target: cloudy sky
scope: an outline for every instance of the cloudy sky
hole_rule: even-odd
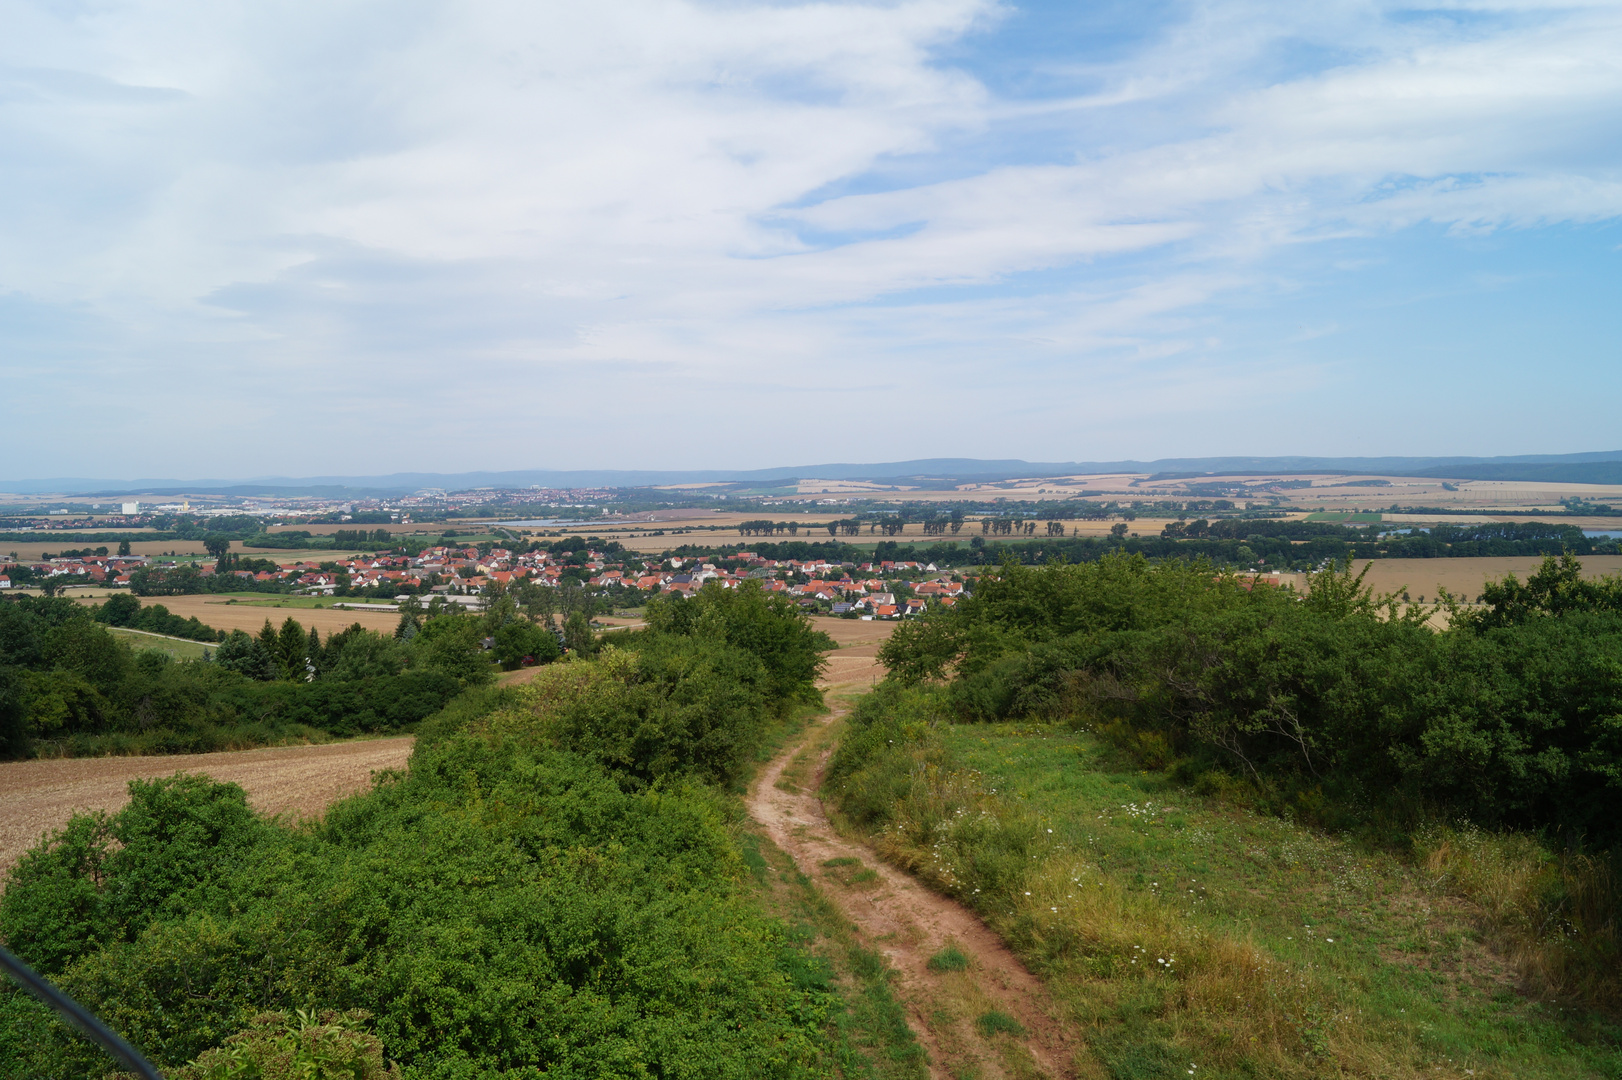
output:
[[[720,467],[953,456],[1072,460],[1217,454],[1502,454],[1617,449],[1622,433],[1622,3],[1087,0],[835,2],[308,0],[0,0],[0,476],[211,476],[560,467]]]

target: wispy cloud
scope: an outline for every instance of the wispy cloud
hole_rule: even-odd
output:
[[[487,441],[526,464],[705,464],[732,457],[742,437],[768,458],[800,455],[764,444],[814,400],[804,431],[832,432],[877,457],[956,452],[1095,457],[1137,424],[1170,451],[1330,449],[1367,434],[1361,419],[1324,417],[1315,446],[1236,444],[1229,418],[1262,398],[1288,404],[1348,376],[1335,340],[1359,324],[1354,312],[1284,310],[1314,288],[1379,289],[1391,245],[1419,229],[1439,230],[1431,245],[1608,222],[1622,214],[1622,6],[1615,3],[1182,3],[1100,58],[1083,41],[1028,56],[1041,92],[998,92],[978,68],[1009,30],[1044,14],[992,0],[732,4],[642,0],[610,5],[510,3],[40,3],[0,0],[0,295],[0,365],[16,401],[56,401],[97,422],[78,454],[88,464],[140,426],[113,417],[120,409],[240,418],[210,449],[222,467],[251,471],[273,429],[299,434],[292,471],[349,454],[367,467],[488,464]],[[46,410],[7,425],[0,449],[20,472],[39,473],[62,421]],[[138,471],[185,471],[172,459],[184,437],[135,441]],[[929,425],[860,422],[879,402],[933,417]],[[1089,425],[999,425],[995,416],[1090,416]],[[630,433],[592,442],[606,416]],[[1324,265],[1303,269],[1303,252],[1323,247]]]

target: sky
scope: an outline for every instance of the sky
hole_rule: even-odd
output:
[[[0,478],[295,475],[551,468],[731,468],[952,456],[1060,461],[1239,454],[1416,455],[1559,453],[1622,448],[1622,2],[1233,2],[918,0],[835,2],[304,0],[0,0]]]

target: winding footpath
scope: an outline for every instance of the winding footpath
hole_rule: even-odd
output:
[[[864,945],[882,954],[901,976],[892,987],[906,1008],[910,1025],[930,1056],[932,1076],[945,1078],[961,1074],[955,1067],[971,1063],[987,1076],[1029,1076],[1029,1065],[1055,1080],[1076,1076],[1073,1065],[1081,1048],[1066,1033],[1042,985],[973,912],[883,862],[871,848],[836,833],[816,792],[832,747],[823,748],[807,787],[782,782],[785,770],[842,712],[835,712],[810,728],[801,740],[774,759],[759,775],[745,798],[750,814],[805,875],[818,879],[819,887],[855,927]],[[1031,1059],[1021,1068],[1018,1050],[998,1045],[1009,1036],[980,1031],[975,1018],[993,1010],[1016,1018],[1027,1034],[1016,1041]],[[867,888],[844,885],[822,870],[832,860],[859,860],[878,876]],[[950,944],[970,959],[966,973],[931,971],[928,960]],[[941,1002],[967,1003],[955,1016],[943,1012]]]

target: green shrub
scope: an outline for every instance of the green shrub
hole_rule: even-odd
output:
[[[550,668],[522,692],[522,706],[491,717],[493,731],[523,736],[589,756],[632,786],[644,786],[664,778],[689,777],[722,785],[736,780],[751,763],[773,710],[765,688],[767,677],[761,663],[751,654],[718,642],[663,634],[622,637],[623,648],[607,647],[598,661],[576,661]]]
[[[225,881],[266,835],[268,827],[253,814],[239,785],[216,783],[204,776],[178,774],[169,778],[130,782],[130,803],[113,818],[100,813],[75,815],[66,827],[24,855],[12,873],[0,902],[0,933],[18,955],[49,976],[62,971],[70,962],[112,942],[133,940],[152,923],[204,903],[204,893]]]
[[[899,629],[880,652],[899,687],[949,678],[941,692],[918,699],[959,721],[1062,720],[1098,730],[1149,767],[1196,777],[1220,768],[1252,784],[1264,806],[1310,812],[1332,825],[1377,815],[1412,817],[1419,807],[1438,803],[1483,825],[1561,829],[1604,846],[1622,840],[1622,820],[1612,810],[1622,790],[1622,601],[1618,581],[1582,582],[1575,563],[1550,560],[1524,587],[1513,581],[1488,590],[1488,608],[1455,612],[1457,628],[1438,633],[1424,624],[1431,611],[1374,595],[1347,569],[1314,574],[1309,595],[1241,583],[1200,563],[1152,565],[1139,557],[1111,556],[1095,563],[1034,568],[1010,564],[982,579],[973,598]],[[897,797],[870,771],[873,798]],[[877,732],[856,734],[856,749]]]
[[[396,1080],[401,1075],[397,1064],[385,1064],[382,1043],[361,1026],[370,1015],[359,1009],[342,1014],[328,1010],[318,1017],[299,1009],[290,1016],[285,1012],[268,1013],[255,1017],[251,1028],[227,1039],[222,1047],[206,1051],[194,1062],[172,1073],[175,1080]]]
[[[141,861],[109,874],[104,896],[126,875],[157,918],[67,963],[60,984],[166,1067],[190,1062],[266,1012],[308,1007],[369,1010],[379,1037],[410,1075],[487,1073],[532,1066],[563,1074],[640,1075],[638,1070],[679,1072],[693,1062],[721,1063],[721,1076],[790,1075],[815,1059],[826,1004],[785,972],[783,928],[760,914],[740,885],[748,873],[729,831],[730,804],[703,790],[628,792],[584,756],[459,735],[417,754],[410,773],[335,806],[315,833],[269,828],[250,858],[224,859],[228,874],[214,882],[147,864],[188,850],[198,812],[166,831],[115,816],[112,826],[139,841]],[[27,1038],[37,1076],[72,1076],[90,1067],[73,1038],[41,1023]],[[7,891],[0,905],[8,917],[24,895]],[[231,831],[220,828],[216,847],[231,850]],[[162,887],[186,904],[161,902]]]

